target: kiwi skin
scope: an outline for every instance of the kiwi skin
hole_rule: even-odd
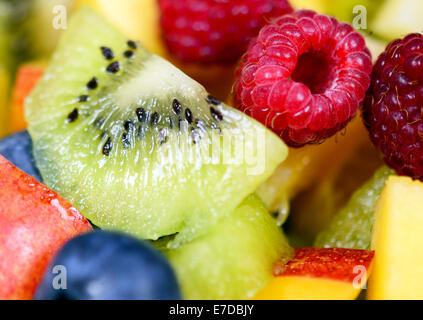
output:
[[[277,136],[250,117],[210,97],[204,88],[168,62],[148,52],[138,42],[130,42],[89,8],[83,8],[72,16],[47,69],[43,77],[26,101],[25,110],[31,136],[34,142],[34,156],[46,184],[77,206],[86,217],[99,227],[131,233],[139,238],[156,240],[161,237],[178,233],[170,246],[178,246],[204,234],[222,218],[231,214],[238,205],[262,183],[287,156],[287,148]],[[247,149],[258,149],[257,134],[264,139],[259,143],[265,150],[259,155],[263,161],[262,171],[250,175],[248,164],[225,163],[212,161],[208,147],[215,146],[222,152],[220,141],[231,138],[242,138],[229,146],[232,151],[238,142]],[[177,160],[166,164],[160,161],[167,153]],[[175,100],[182,105],[181,113],[175,113]],[[191,162],[191,154],[199,156]],[[124,54],[130,49],[134,55]]]

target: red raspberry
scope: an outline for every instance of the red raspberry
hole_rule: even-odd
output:
[[[264,124],[282,137],[287,144],[293,147],[299,147],[307,144],[318,143],[333,135],[345,126],[356,113],[370,83],[370,75],[372,68],[371,55],[365,44],[363,37],[348,24],[338,22],[336,19],[307,10],[301,10],[276,19],[261,30],[256,41],[250,45],[248,52],[243,57],[234,87],[235,103],[237,107]]]
[[[419,34],[410,34],[402,40],[398,39],[390,43],[378,59],[373,70],[370,88],[367,94],[363,108],[363,116],[365,124],[369,130],[371,141],[383,152],[386,163],[402,175],[407,175],[415,179],[423,180],[423,36]]]
[[[159,5],[161,9],[161,24],[164,36],[169,50],[183,61],[190,62],[209,63],[214,62],[229,63],[237,61],[247,48],[250,40],[256,37],[260,28],[270,19],[293,11],[287,0],[159,0]]]

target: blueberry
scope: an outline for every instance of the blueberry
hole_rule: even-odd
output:
[[[35,294],[35,299],[42,300],[168,300],[182,299],[174,272],[163,256],[151,245],[147,242],[143,242],[127,235],[106,231],[95,231],[75,238],[70,241],[60,250],[47,270]]]
[[[0,153],[13,164],[28,174],[34,177],[39,181],[42,182],[41,176],[35,164],[34,158],[32,152],[32,141],[30,136],[27,131],[23,131],[7,137],[0,140]]]

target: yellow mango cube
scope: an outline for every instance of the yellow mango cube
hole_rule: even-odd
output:
[[[423,299],[423,252],[422,248],[423,240],[423,183],[407,177],[399,177],[391,176],[387,182],[386,186],[379,199],[375,214],[375,222],[372,241],[372,247],[375,251],[375,256],[372,276],[370,279],[367,299]]]

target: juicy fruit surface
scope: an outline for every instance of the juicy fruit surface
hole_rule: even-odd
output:
[[[208,233],[190,243],[173,250],[166,250],[165,253],[174,267],[182,288],[184,299],[250,299],[272,279],[272,266],[275,261],[284,258],[288,261],[292,252],[281,230],[260,201],[255,196],[250,196],[239,206],[231,216],[224,219]]]
[[[394,174],[393,170],[385,166],[377,171],[372,179],[370,180],[354,193],[347,205],[334,217],[330,225],[327,229],[320,233],[315,242],[315,246],[320,247],[335,247],[361,249],[369,249],[371,244],[372,231],[374,219],[374,215],[376,203],[384,187],[386,181],[390,175]]]
[[[423,34],[411,34],[402,39],[392,41],[378,59],[373,70],[371,86],[368,92],[363,108],[363,115],[364,121],[369,131],[372,142],[383,152],[386,163],[401,175],[407,175],[415,179],[423,179],[423,124],[421,108],[423,101]]]
[[[44,277],[35,294],[35,299],[42,300],[164,300],[182,299],[174,272],[163,256],[151,245],[126,235],[112,232],[97,231],[77,237],[71,240],[62,248],[48,267]],[[58,290],[53,287],[55,274],[54,267],[59,265],[65,267],[67,271],[67,290]]]
[[[390,177],[378,202],[375,217],[374,234],[372,240],[372,247],[376,252],[372,276],[368,288],[368,299],[423,299],[423,274],[421,266],[423,261],[423,253],[421,249],[422,240],[423,214],[421,202],[423,195],[423,184],[419,181],[414,181],[407,177]]]
[[[365,281],[357,283],[358,288],[354,288],[354,282],[360,274],[356,269],[357,265],[363,267],[366,273],[363,280],[366,280],[370,272],[371,265],[374,255],[373,251],[338,248],[329,248],[325,249],[315,248],[301,248],[295,250],[294,258],[288,262],[276,263],[274,267],[274,272],[275,278],[270,282],[268,286],[257,295],[256,299],[285,299],[289,300],[306,299],[355,299],[358,295]]]
[[[317,14],[313,11],[301,10],[291,15],[286,15],[275,20],[262,29],[256,41],[252,43],[248,51],[244,56],[238,72],[238,77],[234,87],[235,103],[238,108],[264,124],[282,137],[289,146],[297,147],[307,144],[320,142],[333,135],[345,126],[356,113],[359,104],[363,99],[370,82],[370,74],[372,66],[370,53],[366,47],[364,39],[348,24],[340,23],[334,18]]]
[[[224,63],[236,61],[243,53],[251,40],[255,37],[262,26],[271,19],[293,11],[287,0],[248,0],[234,1],[198,0],[159,0],[161,12],[161,24],[165,40],[170,51],[184,61],[200,63],[220,62]]]
[[[252,119],[210,97],[202,86],[159,57],[151,55],[136,43],[130,42],[86,7],[74,15],[45,74],[27,101],[26,112],[30,133],[34,141],[34,152],[37,164],[47,184],[71,201],[96,225],[128,232],[143,238],[156,239],[162,236],[178,233],[174,245],[189,240],[204,232],[222,216],[230,213],[270,175],[287,154],[287,149],[277,137]],[[255,154],[261,155],[255,159],[248,157]],[[241,155],[245,150],[245,160]]]
[[[0,299],[31,299],[42,274],[53,256],[66,241],[77,235],[91,230],[90,224],[74,207],[61,197],[23,172],[15,167],[0,155],[0,288]]]
[[[21,170],[28,174],[32,176],[39,181],[42,182],[42,179],[39,171],[35,163],[32,150],[33,146],[32,141],[30,135],[25,131],[20,132],[4,138],[0,140],[0,154],[13,164]]]

